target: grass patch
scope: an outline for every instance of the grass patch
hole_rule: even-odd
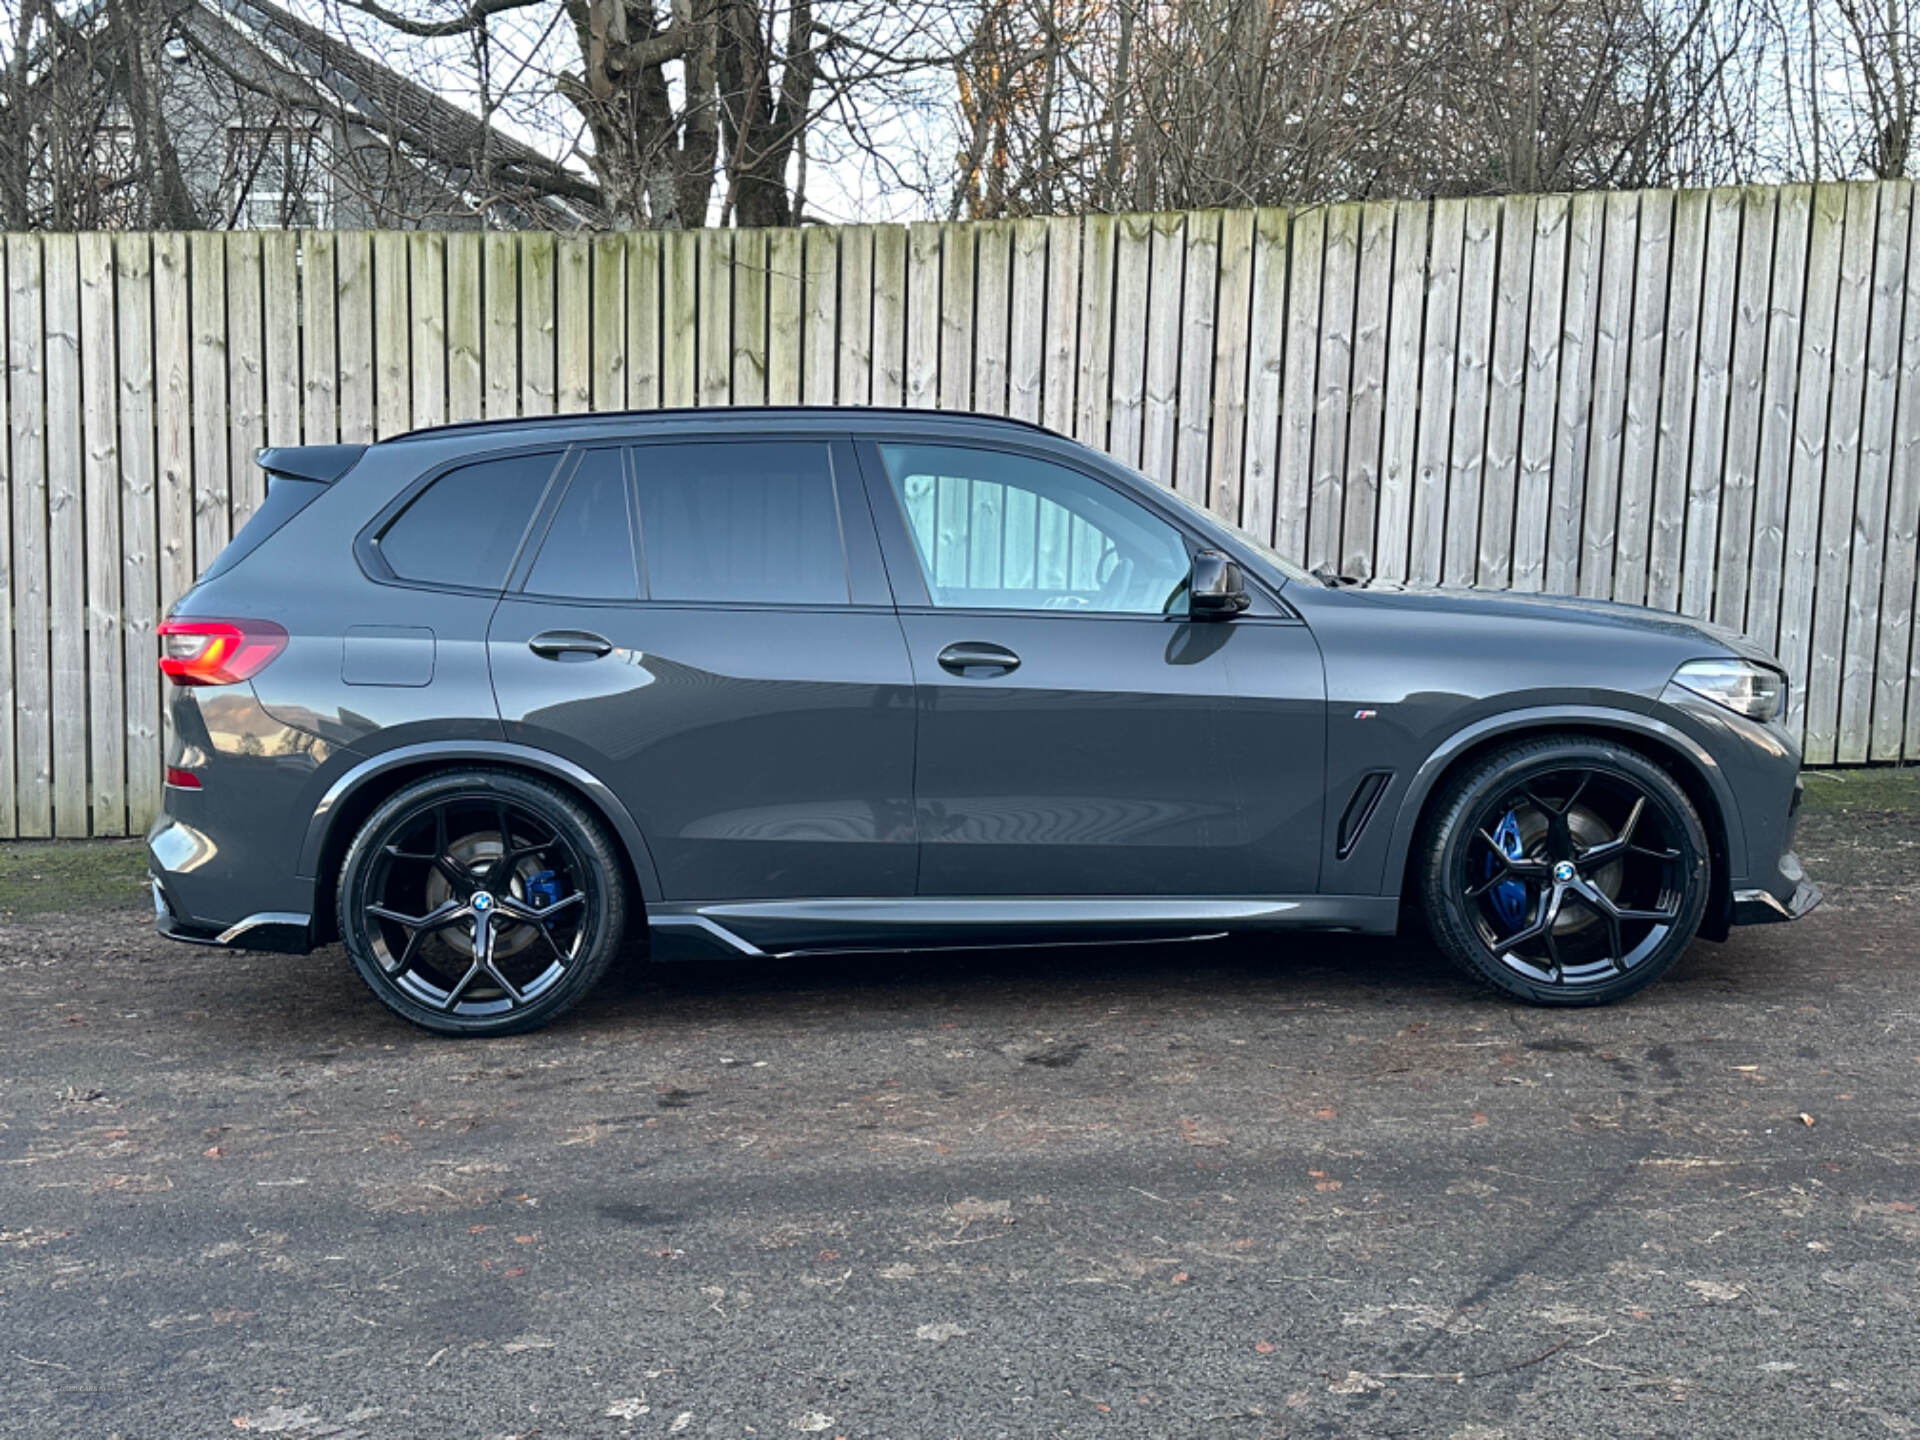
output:
[[[1883,766],[1806,771],[1803,807],[1807,812],[1846,813],[1851,812],[1920,813],[1920,766]]]
[[[150,904],[145,847],[140,839],[80,841],[23,841],[0,844],[0,914],[19,915],[78,912],[102,907],[129,908]]]

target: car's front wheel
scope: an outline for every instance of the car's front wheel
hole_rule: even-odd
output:
[[[1516,742],[1484,757],[1450,782],[1435,804],[1421,842],[1421,891],[1428,923],[1440,948],[1469,973],[1508,994],[1536,1004],[1564,1006],[1606,1004],[1641,989],[1670,968],[1694,937],[1704,913],[1710,881],[1709,847],[1700,816],[1669,772],[1629,747],[1580,736],[1558,736]]]
[[[512,771],[473,769],[440,773],[407,785],[378,807],[359,829],[343,863],[338,891],[339,932],[356,969],[378,998],[399,1015],[431,1031],[457,1035],[511,1034],[546,1024],[577,1003],[603,975],[621,946],[625,915],[623,872],[616,850],[597,819],[560,789]]]

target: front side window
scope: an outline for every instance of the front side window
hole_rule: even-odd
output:
[[[959,446],[883,444],[878,449],[902,510],[934,605],[946,609],[1035,609],[1154,615],[1185,613],[1189,558],[1181,532],[1124,494],[1076,470],[1025,456]]]
[[[635,600],[639,594],[624,455],[618,448],[588,450],[581,458],[527,580],[525,590],[539,595],[592,600]]]
[[[500,590],[558,459],[556,451],[493,458],[445,472],[420,493],[380,535],[376,547],[396,577],[420,583]]]
[[[642,445],[633,450],[647,591],[651,600],[779,605],[843,605],[849,603],[848,576],[829,448],[825,443],[796,441],[726,442]]]

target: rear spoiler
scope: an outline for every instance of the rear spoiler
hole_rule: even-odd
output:
[[[328,445],[279,446],[261,448],[256,453],[256,463],[269,474],[329,484],[343,476],[364,454],[369,447],[364,444],[332,444]]]

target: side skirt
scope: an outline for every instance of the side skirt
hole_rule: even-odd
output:
[[[1392,896],[1304,896],[1300,897],[1034,898],[907,897],[753,901],[678,902],[650,905],[648,917],[655,958],[781,957],[854,950],[916,950],[1189,939],[1250,930],[1326,931],[1390,936],[1396,930],[1400,903]]]

